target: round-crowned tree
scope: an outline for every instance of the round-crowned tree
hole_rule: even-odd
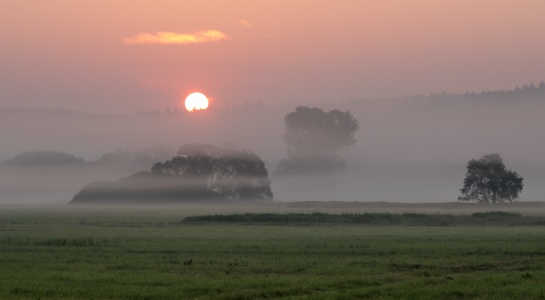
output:
[[[477,160],[473,159],[468,162],[467,167],[467,171],[461,191],[462,195],[457,198],[461,201],[474,201],[487,204],[494,203],[512,202],[516,200],[523,188],[523,178],[516,172],[506,169],[499,154],[493,153],[484,156]]]
[[[286,131],[283,137],[287,147],[287,157],[280,162],[278,166],[278,174],[289,174],[326,171],[331,171],[343,165],[342,161],[338,157],[338,152],[349,148],[357,142],[354,136],[359,127],[359,121],[349,112],[343,112],[337,109],[327,112],[319,108],[313,107],[299,106],[294,111],[287,114],[284,120]]]

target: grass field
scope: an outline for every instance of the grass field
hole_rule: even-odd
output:
[[[190,224],[182,221],[186,216],[220,213],[239,213],[251,211],[282,212],[309,212],[309,208],[294,208],[288,205],[279,205],[271,207],[238,207],[217,209],[210,207],[123,208],[55,207],[51,208],[17,207],[0,207],[0,299],[302,299],[379,299],[383,298],[424,299],[545,299],[545,226],[379,226],[360,224],[287,225],[207,223]],[[318,210],[339,212],[347,210],[327,208],[322,206]],[[465,208],[452,213],[464,214],[469,210]],[[350,211],[365,212],[367,208],[361,207]],[[530,209],[536,215],[544,212],[538,209]],[[426,212],[436,208],[420,207]],[[413,207],[402,210],[419,211]],[[384,212],[388,207],[375,209]],[[513,211],[525,211],[519,207]]]

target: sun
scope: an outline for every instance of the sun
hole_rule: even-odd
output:
[[[209,102],[207,97],[203,94],[198,92],[194,92],[187,96],[185,100],[185,108],[190,112],[194,111],[195,110],[204,110],[208,108]]]

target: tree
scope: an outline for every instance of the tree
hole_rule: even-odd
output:
[[[476,201],[479,203],[495,203],[512,202],[516,200],[523,187],[523,178],[517,173],[506,169],[499,154],[493,154],[485,155],[478,160],[473,159],[468,162],[466,176],[464,180],[464,184],[461,190],[462,196],[458,197],[458,201]]]
[[[231,145],[226,145],[220,147],[204,144],[188,144],[181,147],[176,157],[164,163],[157,163],[152,168],[152,173],[157,174],[167,174],[172,176],[187,177],[196,180],[204,180],[206,185],[206,190],[214,193],[230,200],[249,200],[253,199],[270,200],[274,197],[270,187],[271,180],[268,177],[268,172],[262,159],[254,153],[238,150]]]
[[[170,146],[158,144],[141,149],[137,151],[131,151],[120,149],[103,154],[95,163],[103,165],[131,166],[136,167],[144,167],[152,166],[154,163],[170,159],[174,156],[175,151]]]
[[[348,149],[356,143],[354,136],[355,132],[359,129],[359,123],[357,119],[352,116],[350,112],[343,112],[337,109],[326,112],[319,108],[313,107],[299,106],[294,111],[287,114],[284,121],[286,129],[283,139],[287,145],[287,159],[282,160],[278,167],[278,172],[282,174],[308,172],[324,170],[331,170],[340,167],[342,163],[337,156],[339,151]]]
[[[57,151],[35,151],[33,152],[26,152],[19,154],[12,158],[1,162],[0,165],[6,166],[21,167],[46,166],[80,166],[86,164],[85,159],[76,157],[74,155]]]
[[[181,202],[234,200],[235,201],[258,200],[272,200],[273,196],[270,186],[270,181],[264,162],[256,155],[250,152],[238,150],[231,146],[218,147],[205,144],[189,144],[181,147],[176,156],[169,160],[154,164],[150,172],[140,172],[113,183],[101,182],[90,184],[85,187],[73,198],[72,203],[123,202],[167,202],[172,203]]]

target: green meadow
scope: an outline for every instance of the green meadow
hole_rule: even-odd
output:
[[[490,209],[482,206],[439,207],[432,205],[394,207],[386,204],[358,205],[351,207],[276,204],[257,207],[204,207],[188,206],[166,207],[86,207],[76,206],[42,207],[0,207],[0,299],[302,299],[545,299],[545,226],[507,223],[481,224],[457,224],[423,225],[327,222],[282,223],[254,222],[183,221],[186,217],[221,214],[225,215],[263,212],[274,214],[322,212],[333,215],[345,213],[398,214],[412,216],[424,213],[435,215],[450,213],[454,216],[465,216]],[[529,207],[520,205],[501,209],[525,215],[545,216],[543,208],[539,205]]]

